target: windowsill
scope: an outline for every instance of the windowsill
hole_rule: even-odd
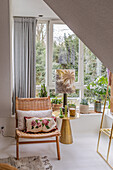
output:
[[[111,113],[109,108],[105,114],[105,116],[110,117],[108,118],[113,119],[113,113],[112,111]]]
[[[102,113],[89,113],[87,114],[80,114],[80,116],[102,116]]]

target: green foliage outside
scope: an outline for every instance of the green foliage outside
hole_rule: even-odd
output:
[[[100,76],[108,77],[107,76],[106,68],[96,56],[84,45],[84,84],[87,85],[91,82],[95,80],[95,78],[99,77]]]
[[[43,24],[39,24],[38,26],[37,24],[37,29],[36,33],[37,31],[36,42],[36,85],[39,85],[45,83],[45,76],[46,72],[45,65],[46,61],[45,63],[46,56],[45,58],[46,54],[46,38],[45,25]]]
[[[79,39],[77,38],[75,34],[69,35],[67,37],[65,33],[64,35],[64,41],[62,42],[59,41],[59,43],[55,41],[54,40],[53,51],[53,68],[52,66],[53,70],[53,81],[55,81],[55,70],[58,69],[75,69],[75,81],[78,81],[78,63],[79,47]]]

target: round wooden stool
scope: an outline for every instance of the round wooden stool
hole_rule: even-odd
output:
[[[4,163],[0,163],[0,170],[18,170],[16,168],[8,164]]]

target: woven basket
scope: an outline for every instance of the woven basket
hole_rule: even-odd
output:
[[[62,104],[52,104],[52,110],[55,111],[60,110],[60,107],[62,107]]]

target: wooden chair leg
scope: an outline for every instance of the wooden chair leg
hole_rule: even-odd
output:
[[[109,142],[107,155],[107,160],[108,162],[109,154],[110,150],[111,142],[112,137],[110,135]]]
[[[16,157],[18,161],[19,159],[19,139],[17,135],[16,137]]]
[[[99,131],[99,134],[97,146],[97,152],[98,152],[100,139],[101,133],[101,131]]]
[[[57,151],[58,160],[60,160],[60,153],[59,142],[59,138],[60,137],[56,136],[56,139]]]
[[[107,161],[108,161],[110,149],[111,143],[113,132],[113,125],[112,123],[111,134],[109,140],[108,150],[107,155]]]
[[[107,99],[108,95],[108,93],[109,85],[107,85],[106,95],[104,105],[102,117],[100,127],[98,140],[97,147],[97,151],[98,153],[100,139],[102,126],[103,124],[104,117],[106,104]]]

